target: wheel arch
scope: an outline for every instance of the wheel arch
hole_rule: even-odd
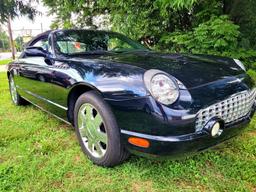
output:
[[[100,95],[102,95],[100,91],[95,87],[89,84],[85,83],[78,83],[74,85],[70,88],[69,94],[68,92],[67,103],[68,108],[67,115],[68,119],[71,124],[74,125],[74,118],[73,116],[75,105],[76,102],[79,97],[80,96],[84,93],[90,91],[95,91]]]
[[[14,69],[12,67],[11,69],[7,69],[6,75],[7,73],[7,75],[8,80],[11,75],[14,76],[15,72],[14,74]]]

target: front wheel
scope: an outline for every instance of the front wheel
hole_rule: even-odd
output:
[[[76,133],[80,144],[83,151],[94,163],[101,166],[110,167],[117,165],[124,161],[129,155],[123,146],[121,142],[120,135],[120,130],[117,125],[114,115],[108,105],[101,97],[98,93],[94,91],[90,91],[81,95],[78,99],[75,105],[74,116]]]

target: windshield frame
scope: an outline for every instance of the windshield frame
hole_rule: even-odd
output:
[[[71,56],[84,55],[98,55],[112,53],[119,53],[133,51],[150,51],[150,49],[146,47],[137,41],[133,40],[130,38],[122,34],[116,32],[99,30],[92,30],[74,29],[69,29],[65,30],[58,30],[54,31],[53,36],[53,48],[56,55],[68,57],[67,56],[73,57]],[[97,33],[104,33],[116,36],[117,37],[121,37],[124,41],[130,43],[128,44],[134,45],[138,47],[138,49],[134,49],[121,51],[112,51],[114,50],[107,51],[103,51],[101,50],[97,51],[93,51],[79,52],[70,54],[61,52],[58,48],[57,45],[57,33],[62,32],[76,32],[76,31],[80,32]]]

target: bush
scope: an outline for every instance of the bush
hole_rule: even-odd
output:
[[[252,78],[255,83],[256,83],[256,71],[251,69],[250,68],[247,72],[248,75]]]
[[[239,59],[245,62],[246,66],[250,68],[255,67],[256,55],[256,51],[252,50],[246,50],[239,46],[239,40],[240,36],[239,27],[229,20],[228,16],[222,16],[218,17],[213,17],[208,21],[203,23],[196,27],[190,32],[182,32],[178,31],[173,33],[165,34],[161,39],[159,44],[164,44],[159,49],[166,49],[170,51],[181,52],[186,52],[199,54],[206,54],[226,56]]]
[[[229,21],[227,16],[222,16],[218,17],[213,17],[208,21],[199,25],[199,26],[195,28],[190,32],[177,32],[169,34],[162,37],[161,41],[167,44],[172,45],[172,49],[184,52],[201,53],[211,54],[214,53],[219,55],[231,50],[235,50],[237,48],[237,44],[239,35],[239,26],[236,25]]]

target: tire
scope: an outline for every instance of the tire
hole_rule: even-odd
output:
[[[11,97],[13,103],[18,106],[21,105],[26,105],[28,102],[21,97],[17,91],[17,89],[12,75],[10,75],[8,80],[9,82],[9,89]]]
[[[114,115],[108,105],[97,92],[93,91],[89,91],[81,95],[76,102],[74,112],[74,121],[76,133],[81,147],[84,154],[88,156],[91,161],[95,164],[105,167],[112,167],[121,163],[128,158],[129,154],[126,150],[122,144],[120,136],[120,130],[117,125]]]

